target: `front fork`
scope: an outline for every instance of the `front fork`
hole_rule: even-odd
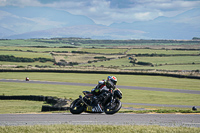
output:
[[[89,106],[83,99],[81,95],[80,94],[79,99],[87,106]]]
[[[111,110],[113,108],[113,104],[115,101],[115,100],[112,93],[111,94],[111,99],[110,104]]]

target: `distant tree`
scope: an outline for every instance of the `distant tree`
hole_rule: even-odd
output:
[[[192,40],[200,40],[200,37],[193,37]]]

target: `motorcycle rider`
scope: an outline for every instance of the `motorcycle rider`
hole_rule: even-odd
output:
[[[95,88],[91,90],[91,93],[94,95],[93,100],[95,106],[100,106],[98,105],[99,101],[101,101],[103,105],[105,100],[106,101],[108,97],[110,97],[112,90],[114,90],[116,88],[117,78],[114,76],[108,76],[106,81],[105,79],[103,80],[98,82],[98,84]]]

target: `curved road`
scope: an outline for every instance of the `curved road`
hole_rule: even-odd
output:
[[[96,86],[96,84],[80,83],[61,82],[48,81],[44,81],[32,80],[28,81],[15,79],[0,79],[0,82],[14,82],[21,83],[25,83],[29,84],[27,83],[43,84],[47,84],[62,85],[67,85],[84,86],[94,86],[92,87]],[[180,93],[197,94],[200,94],[200,91],[192,90],[173,89],[161,88],[144,87],[128,86],[121,86],[120,85],[116,86],[119,88],[128,89],[143,90],[154,91],[171,92]],[[187,108],[192,108],[192,106],[188,105],[176,105],[160,104],[153,104],[137,103],[123,103],[121,104],[137,105],[152,106],[169,107]],[[198,108],[200,108],[200,106],[195,106]],[[143,109],[138,109],[141,110]]]
[[[25,83],[29,83],[44,84],[51,84],[64,85],[68,85],[83,86],[93,86],[93,87],[97,85],[95,84],[82,83],[78,83],[62,82],[46,81],[40,81],[34,80],[28,81],[28,82],[24,80],[10,79],[0,79],[0,82],[12,82]],[[173,92],[182,93],[196,94],[200,94],[200,91],[193,90],[189,90],[175,89],[159,88],[145,87],[129,86],[123,86],[119,85],[116,87],[126,89],[146,90],[153,91]]]
[[[12,125],[16,126],[21,125],[39,125],[60,124],[88,124],[86,125],[95,124],[117,125],[151,125],[172,126],[179,126],[200,127],[200,115],[196,114],[180,115],[182,114],[128,114],[118,113],[113,115],[99,114],[90,114],[84,113],[80,115],[73,115],[69,113],[58,113],[54,114],[55,113],[51,114],[0,114],[0,126],[8,126]]]

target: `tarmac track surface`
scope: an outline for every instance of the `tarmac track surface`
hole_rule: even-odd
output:
[[[200,127],[200,115],[196,114],[188,114],[184,115],[180,114],[127,114],[119,113],[112,115],[107,115],[103,113],[101,114],[90,114],[84,113],[79,115],[75,115],[68,113],[58,113],[54,114],[55,113],[51,114],[0,114],[0,126],[9,126],[30,125],[43,125],[58,124],[89,125],[95,125],[99,124],[104,125],[150,125],[171,126],[183,126],[196,127]]]

